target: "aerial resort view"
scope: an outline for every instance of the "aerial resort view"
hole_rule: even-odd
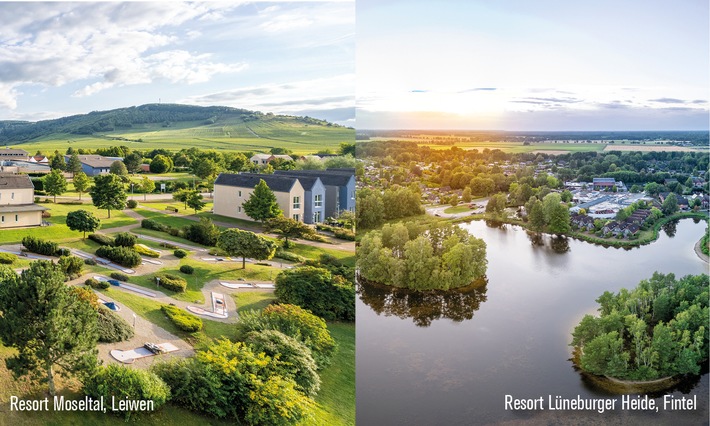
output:
[[[357,11],[358,41],[357,156],[364,166],[357,183],[357,423],[366,425],[617,424],[708,424],[708,284],[708,141],[708,4],[700,1],[673,8],[658,2],[405,2],[381,4],[367,1]]]
[[[350,3],[273,3],[269,4],[145,2],[0,3],[0,309],[0,425],[105,425],[130,423],[148,425],[355,425],[355,204],[354,55],[354,5]],[[307,26],[293,25],[293,16],[307,16],[315,21]]]

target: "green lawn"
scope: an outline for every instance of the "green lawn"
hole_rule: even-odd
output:
[[[262,310],[271,303],[276,300],[276,298],[272,291],[241,291],[231,294],[236,304],[238,313],[250,310]]]
[[[459,205],[461,206],[450,207],[444,210],[444,213],[449,214],[455,214],[467,212],[471,211],[471,209],[466,205]]]

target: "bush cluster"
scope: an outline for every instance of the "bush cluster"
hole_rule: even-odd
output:
[[[127,201],[127,207],[131,209],[133,209],[137,207],[138,206],[138,202],[135,200],[132,199]]]
[[[160,308],[166,316],[180,329],[187,332],[195,332],[202,329],[203,323],[200,318],[173,305],[164,305]]]
[[[97,249],[96,255],[110,260],[120,265],[130,268],[141,264],[142,260],[139,254],[133,249],[125,247],[120,247],[102,246]]]
[[[122,232],[115,235],[114,240],[114,245],[118,246],[127,247],[132,247],[136,244],[137,240],[136,236],[130,233],[126,232]]]
[[[160,286],[173,291],[180,292],[184,292],[187,286],[187,281],[183,278],[170,274],[160,274],[155,277],[160,279]]]
[[[170,228],[169,226],[165,225],[162,224],[152,219],[143,219],[141,223],[141,227],[146,229],[150,229],[162,232],[167,232],[168,228]]]
[[[177,249],[172,253],[178,258],[185,258],[189,253],[185,250],[181,249]]]
[[[0,264],[11,264],[15,262],[18,258],[15,254],[10,253],[6,253],[2,252],[4,253],[0,253]]]
[[[109,309],[103,306],[98,306],[98,321],[99,341],[109,343],[124,341],[134,337],[134,329],[130,324]]]
[[[85,264],[88,265],[92,266],[97,265],[97,263],[95,259],[91,258],[85,258],[84,261]]]
[[[70,279],[77,276],[81,273],[84,263],[83,259],[76,256],[63,256],[59,258],[58,263],[65,275]]]
[[[114,364],[103,367],[99,367],[92,377],[86,380],[83,391],[87,395],[97,399],[102,397],[109,401],[113,397],[117,400],[123,400],[127,398],[133,400],[152,400],[155,409],[161,407],[170,397],[170,388],[155,374],[147,371],[119,366]],[[126,420],[133,418],[140,412],[128,411],[111,411],[123,415]]]
[[[103,246],[114,246],[115,242],[113,238],[107,235],[103,234],[92,233],[87,237],[91,240],[94,241]]]
[[[276,251],[274,257],[289,261],[301,263],[305,261],[306,259],[302,256],[283,250],[280,246]]]
[[[157,251],[150,248],[149,247],[142,244],[136,244],[133,248],[135,251],[142,255],[144,255],[150,257],[156,258],[160,257],[160,252]]]
[[[177,247],[176,245],[171,243],[161,242],[159,245],[162,247],[169,249],[177,249]]]
[[[183,227],[182,232],[183,237],[191,241],[208,246],[215,246],[220,233],[219,229],[217,228],[209,218],[201,218],[199,223],[187,225]]]
[[[127,282],[129,281],[129,277],[125,274],[118,272],[112,272],[110,275],[110,277],[120,281]]]
[[[353,283],[349,282],[341,276],[332,274],[326,269],[308,266],[282,271],[275,279],[276,288],[275,293],[280,302],[297,305],[312,312],[312,313],[328,320],[336,320],[355,321],[355,288]]]
[[[341,239],[351,241],[355,241],[356,234],[350,230],[348,229],[339,228],[335,228],[333,232],[335,237]]]
[[[192,266],[188,265],[182,265],[180,268],[180,272],[187,274],[193,274],[194,270],[194,269]]]
[[[99,281],[93,278],[90,278],[85,281],[86,285],[92,287],[90,288],[99,289],[106,289],[110,287],[109,283],[105,281]]]
[[[44,240],[31,236],[27,236],[22,239],[22,245],[29,251],[33,253],[49,256],[53,256],[56,255],[59,249],[58,243]]]

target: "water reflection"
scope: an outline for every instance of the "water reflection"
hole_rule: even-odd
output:
[[[534,247],[540,247],[549,248],[553,252],[559,254],[563,254],[570,251],[569,239],[563,236],[559,237],[546,235],[539,233],[527,231],[528,238]]]
[[[677,225],[679,221],[677,218],[676,220],[670,221],[663,225],[662,228],[666,235],[671,238],[675,236],[677,228]]]
[[[486,280],[467,287],[446,291],[416,292],[410,290],[378,284],[358,279],[358,293],[361,300],[379,315],[389,316],[393,315],[403,319],[411,318],[416,326],[427,327],[435,320],[448,319],[458,322],[472,319],[474,314],[487,299]]]

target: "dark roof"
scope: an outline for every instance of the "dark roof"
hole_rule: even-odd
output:
[[[8,148],[4,148],[6,149],[1,149],[0,152],[4,155],[15,155],[28,156],[28,152],[24,150],[20,149]]]
[[[254,188],[262,178],[271,190],[277,192],[289,192],[297,180],[295,177],[274,175],[245,173],[237,174],[231,174],[221,173],[215,181],[215,185],[221,185],[248,188]]]
[[[356,168],[329,168],[325,170],[330,172],[332,171],[349,173],[354,175],[356,170],[354,169]]]
[[[93,168],[109,168],[116,161],[121,161],[114,158],[109,158],[98,155],[78,155],[79,160],[83,163]],[[68,160],[71,156],[64,156]]]
[[[300,182],[303,187],[305,191],[311,191],[316,182],[320,179],[316,176],[292,176],[297,178]],[[283,174],[278,174],[281,176],[289,176],[289,175],[285,173]],[[247,174],[252,174],[250,173],[244,173]]]
[[[48,208],[37,204],[25,204],[23,205],[12,205],[0,206],[0,213],[14,213],[25,212],[40,211],[44,211],[49,210]]]
[[[349,183],[350,179],[354,177],[354,174],[345,172],[335,171],[309,170],[278,170],[274,173],[278,175],[300,177],[319,177],[324,185],[329,186],[345,186]]]
[[[4,173],[0,173],[0,189],[23,189],[28,188],[35,189],[28,175]]]

